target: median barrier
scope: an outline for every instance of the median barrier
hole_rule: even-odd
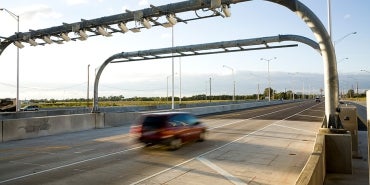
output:
[[[69,115],[58,116],[42,117],[31,118],[21,119],[15,119],[3,120],[2,134],[3,142],[14,140],[24,139],[50,135],[87,130],[95,128],[95,114],[91,114]]]
[[[141,114],[144,114],[144,112],[137,112],[119,113],[112,113],[108,112],[110,113],[104,113],[105,117],[105,127],[113,127],[118,126],[131,125],[135,119],[136,120]]]
[[[22,118],[20,119],[8,119],[2,120],[2,142],[14,140],[24,139],[57,134],[87,130],[97,128],[131,125],[136,118],[145,113],[149,113],[147,111],[139,112],[109,112],[78,114],[67,115],[49,116]],[[180,109],[176,109],[173,111],[181,111],[193,113],[195,115],[202,115],[222,112],[238,110],[242,109],[287,103],[291,103],[292,101],[280,101],[265,101],[251,102],[232,104],[220,105],[214,106],[196,107]],[[30,114],[42,115],[47,114],[47,111],[41,111],[37,112],[24,112],[20,115],[26,117]],[[168,110],[155,110],[155,112],[162,111],[169,111]]]
[[[3,142],[3,136],[2,135],[3,131],[2,124],[3,126],[3,122],[1,119],[0,124],[0,142]]]

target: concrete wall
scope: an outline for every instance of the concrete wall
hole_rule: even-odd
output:
[[[142,114],[148,112],[106,112],[91,114],[93,113],[67,115],[51,116],[44,116],[45,112],[41,111],[37,112],[25,112],[21,113],[26,117],[30,114],[35,114],[41,117],[34,117],[17,119],[8,119],[2,120],[1,133],[1,142],[4,142],[14,140],[31,138],[50,135],[72,132],[87,130],[96,128],[100,128],[116,126],[131,125],[135,119],[139,117]],[[290,101],[272,101],[270,102],[264,101],[262,102],[252,102],[233,104],[213,106],[199,107],[177,109],[173,111],[183,111],[190,112],[196,115],[201,115],[235,110],[279,104],[292,102]],[[155,110],[156,112],[161,111],[169,111],[167,110]]]
[[[2,142],[3,138],[2,140],[3,136],[3,120],[0,120],[0,130],[1,128],[0,133],[0,142]]]
[[[279,104],[283,103],[280,101],[274,101],[270,102],[252,102],[241,104],[234,104],[224,105],[212,106],[200,107],[186,108],[176,109],[173,111],[178,111],[189,112],[195,115],[203,115],[223,112],[243,109],[255,107],[260,107],[270,105]],[[104,125],[105,127],[130,125],[142,114],[146,113],[148,112],[136,112],[116,113],[107,112],[103,114],[105,115],[105,121]],[[157,110],[155,111],[151,111],[154,112],[167,111],[169,110]]]
[[[314,149],[299,177],[296,182],[296,185],[319,185],[324,183],[325,178],[326,174],[325,159],[325,135],[321,133],[318,133],[316,137],[316,141],[314,147]]]
[[[320,128],[315,141],[314,150],[310,157],[296,182],[296,185],[318,185],[324,183],[326,174],[329,173],[352,174],[352,158],[351,135],[349,132],[341,134],[331,132],[330,129],[324,128]]]
[[[47,117],[30,118],[22,119],[11,119],[2,121],[2,142],[14,140],[24,139],[37,137],[57,134],[69,132],[73,132],[87,130],[92,129],[96,127],[95,122],[95,114],[81,114],[79,115],[51,116]]]

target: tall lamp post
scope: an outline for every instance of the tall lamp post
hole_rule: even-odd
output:
[[[294,83],[295,85],[294,80],[294,76],[293,76],[292,81],[292,85],[291,83],[292,87],[292,100],[294,101],[295,100],[294,87]],[[288,73],[289,75],[295,75],[297,73]]]
[[[19,111],[20,109],[19,92],[19,47],[17,47],[17,86],[16,103],[16,111]],[[0,8],[0,11],[5,11],[11,15],[15,20],[16,18],[17,24],[17,33],[19,33],[19,16],[8,10],[4,8]]]
[[[269,88],[268,86],[269,90],[268,88],[269,95],[268,98],[269,96],[269,101],[271,101],[271,87],[270,72],[269,68],[270,64],[269,66],[270,61],[276,59],[276,57],[269,59],[261,58],[260,60],[269,62],[268,63],[268,78]]]
[[[169,77],[173,76],[171,75],[169,75],[166,77],[167,81],[167,96],[166,100],[168,103],[168,92],[169,84],[168,86]]]
[[[87,101],[86,99],[87,103],[87,108],[89,108],[89,79],[90,73],[89,72],[90,64],[88,64],[87,69]]]
[[[340,38],[335,41],[334,40],[334,44],[333,42],[334,46],[347,37],[353,34],[357,34],[357,32],[353,32],[349,33]]]
[[[355,97],[356,95],[356,99],[358,102],[358,80],[355,78],[350,76],[347,78],[350,78],[354,80],[355,80],[356,84],[356,93],[353,86],[352,87],[352,88],[354,92]]]
[[[226,65],[223,65],[224,68],[227,68],[231,70],[232,71],[233,81],[233,96],[232,101],[235,101],[235,80],[234,69]]]

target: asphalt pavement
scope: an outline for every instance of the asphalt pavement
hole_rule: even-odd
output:
[[[324,104],[310,101],[266,107],[205,116],[200,119],[210,128],[205,142],[187,143],[177,151],[168,151],[159,146],[147,147],[132,141],[128,134],[128,127],[117,127],[51,136],[25,140],[13,141],[0,144],[0,184],[87,184],[91,185],[100,184],[225,184],[294,184],[312,152],[317,132],[321,125],[324,114]]]

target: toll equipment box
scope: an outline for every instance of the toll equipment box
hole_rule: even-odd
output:
[[[355,106],[351,105],[344,104],[340,106],[340,110],[339,115],[340,121],[342,125],[346,130],[350,131],[352,139],[352,151],[353,157],[359,157],[358,148],[358,130],[357,113],[357,109]]]

